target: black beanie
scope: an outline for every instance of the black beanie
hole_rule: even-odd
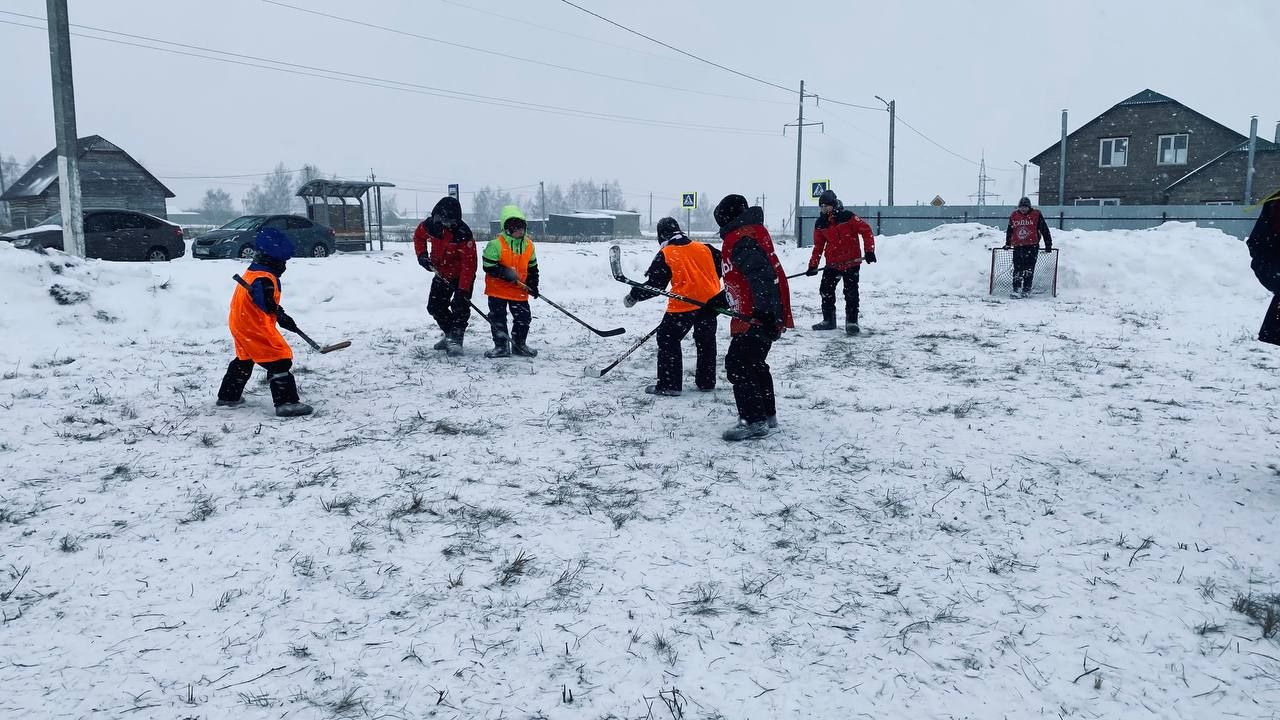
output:
[[[740,216],[750,208],[749,203],[743,195],[732,194],[724,197],[716,207],[713,214],[718,226],[722,228]]]
[[[838,199],[836,194],[832,189],[827,189],[822,192],[817,203],[820,205],[836,206],[838,203]]]
[[[677,233],[681,231],[678,223],[674,218],[668,217],[664,217],[658,221],[656,229],[659,242],[666,242]]]

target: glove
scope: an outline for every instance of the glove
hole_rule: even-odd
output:
[[[634,307],[638,303],[629,292],[623,299],[623,303],[625,307],[630,308]]]
[[[498,276],[502,279],[508,282],[514,283],[519,281],[518,273],[512,268],[503,266],[499,266],[498,271]]]
[[[276,317],[278,325],[286,330],[296,333],[298,332],[298,328],[294,320],[286,313],[282,307],[278,307],[276,311]]]
[[[817,266],[809,266],[805,273],[806,276],[816,276],[819,271]]]
[[[539,293],[537,285],[527,285],[527,291],[530,296],[534,298],[539,298]]]
[[[872,250],[868,250],[865,254],[865,258],[866,262],[871,263],[877,262],[876,253]]]
[[[780,325],[775,314],[771,311],[758,310],[752,313],[752,319],[758,323],[758,327],[760,334],[772,341],[776,341],[781,336]]]
[[[1052,247],[1051,243],[1046,243],[1043,252],[1046,253],[1051,253],[1052,251]]]
[[[429,253],[425,252],[418,255],[417,258],[419,265],[423,267],[425,270],[434,272],[434,267],[430,259]]]
[[[1001,249],[1006,250],[1010,250],[1012,246],[1008,243],[1004,244]]]

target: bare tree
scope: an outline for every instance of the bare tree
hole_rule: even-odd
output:
[[[208,222],[219,224],[226,222],[236,216],[236,212],[233,200],[229,193],[220,188],[207,190],[199,208],[201,213]]]
[[[279,163],[271,174],[266,177],[262,186],[255,184],[244,198],[243,204],[246,211],[253,214],[287,213],[292,210],[294,198],[294,185],[283,163]]]

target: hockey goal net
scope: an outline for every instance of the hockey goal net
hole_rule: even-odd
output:
[[[989,295],[1007,295],[1013,290],[1013,250],[994,246],[991,250],[991,266],[989,284]],[[1036,255],[1036,262],[1032,286],[1032,294],[1056,297],[1058,280],[1058,249],[1047,253],[1038,251]]]

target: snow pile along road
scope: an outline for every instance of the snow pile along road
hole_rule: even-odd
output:
[[[818,313],[815,279],[793,281],[798,329],[773,349],[782,432],[756,442],[728,445],[717,438],[734,419],[731,389],[659,399],[640,392],[653,379],[652,345],[600,380],[582,378],[583,365],[604,366],[661,319],[658,300],[623,309],[624,287],[609,278],[605,245],[540,246],[544,291],[590,323],[628,326],[627,335],[601,340],[535,300],[534,359],[485,360],[486,332],[473,321],[462,359],[430,350],[438,336],[424,313],[428,276],[403,252],[294,261],[284,277],[284,306],[317,341],[355,340],[352,349],[319,357],[297,343],[299,388],[317,415],[293,421],[272,417],[266,384],[252,381],[242,409],[213,408],[213,393],[232,352],[224,323],[236,261],[127,265],[39,256],[0,245],[3,420],[0,426],[0,715],[56,717],[738,718],[1275,717],[1280,703],[1280,648],[1266,612],[1277,612],[1277,350],[1252,340],[1267,299],[1251,277],[1244,245],[1218,232],[1177,225],[1144,232],[1054,233],[1062,264],[1057,300],[988,298],[988,251],[1003,235],[972,224],[878,240],[879,263],[863,270],[863,336],[807,331]],[[627,273],[640,277],[656,246],[624,246]],[[782,250],[788,269],[803,269],[807,249]]]

